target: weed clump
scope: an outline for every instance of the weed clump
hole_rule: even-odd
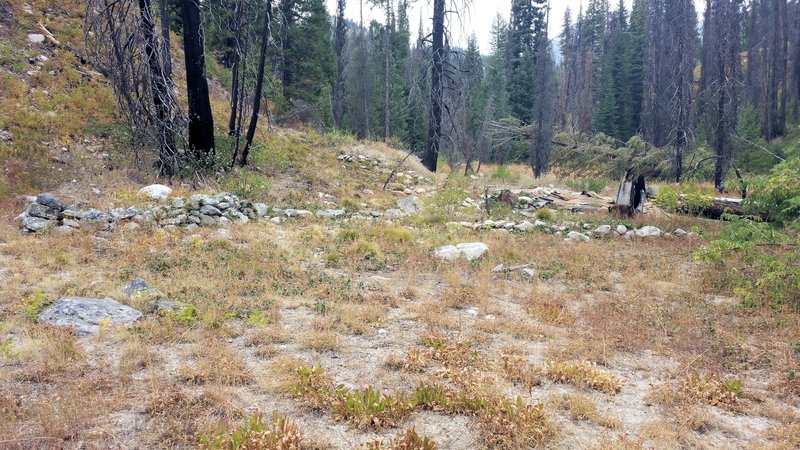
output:
[[[546,369],[546,373],[547,377],[554,381],[564,383],[574,384],[579,386],[584,385],[592,389],[600,391],[610,395],[614,395],[620,391],[622,387],[621,381],[611,374],[607,372],[597,369],[595,364],[587,361],[578,363],[572,362],[551,362]]]
[[[249,418],[245,424],[239,428],[228,432],[220,432],[212,436],[202,436],[200,440],[200,448],[204,450],[251,449],[276,450],[292,450],[300,448],[302,438],[294,421],[281,415],[274,415],[271,421],[265,421],[261,415],[256,414]]]

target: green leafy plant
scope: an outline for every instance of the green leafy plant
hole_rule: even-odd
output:
[[[281,415],[274,415],[271,421],[265,421],[261,415],[257,414],[250,417],[244,425],[237,429],[228,432],[222,431],[212,436],[202,436],[200,440],[200,448],[208,450],[226,450],[251,449],[278,450],[299,449],[302,438],[294,421]]]
[[[199,315],[196,306],[192,304],[189,304],[176,311],[170,312],[169,317],[173,320],[186,326],[190,326],[197,322]]]
[[[535,212],[535,216],[538,220],[545,221],[552,221],[555,217],[555,216],[554,212],[550,209],[545,207],[540,209]]]
[[[38,290],[31,294],[23,297],[22,302],[25,311],[28,317],[32,320],[36,320],[41,311],[53,302],[47,298],[43,291],[38,291]]]

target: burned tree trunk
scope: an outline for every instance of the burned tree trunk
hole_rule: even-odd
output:
[[[199,0],[182,0],[182,13],[184,32],[184,46],[187,82],[189,131],[188,136],[189,146],[194,155],[196,161],[202,165],[207,165],[215,147],[215,142],[213,120],[209,96],[209,89],[205,69],[204,37],[200,13]]]
[[[272,0],[267,0],[266,7],[266,14],[262,31],[261,42],[260,56],[255,89],[252,113],[240,161],[240,166],[246,165],[252,143],[258,122],[262,98],[263,82],[270,31],[270,23],[272,19]]]
[[[432,68],[430,97],[431,105],[427,148],[424,154],[422,162],[425,167],[432,172],[436,172],[442,127],[443,76],[443,66],[445,58],[444,33],[445,0],[434,0],[434,8],[432,41],[433,61]]]
[[[153,104],[156,111],[157,120],[156,124],[159,148],[159,163],[162,173],[168,176],[174,175],[178,169],[176,144],[173,129],[173,121],[175,105],[175,100],[171,93],[171,83],[167,75],[166,61],[169,60],[169,56],[162,55],[164,47],[158,45],[150,0],[139,0],[139,5],[141,25],[145,46],[145,51],[152,79]]]

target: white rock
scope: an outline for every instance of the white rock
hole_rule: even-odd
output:
[[[406,216],[405,215],[400,209],[389,209],[383,214],[383,218],[387,220],[393,221],[401,219]]]
[[[688,233],[684,230],[680,228],[679,228],[674,231],[674,235],[678,237],[682,237],[687,235]]]
[[[606,235],[610,233],[611,231],[611,226],[609,225],[601,225],[593,230],[593,233],[599,235]]]
[[[527,221],[524,221],[514,226],[514,228],[519,231],[526,232],[532,229],[536,228],[536,225],[531,223]]]
[[[267,214],[269,209],[267,205],[263,203],[257,203],[253,204],[253,206],[257,216],[260,218],[265,217]]]
[[[523,276],[527,279],[529,279],[529,280],[534,278],[536,274],[535,270],[531,268],[523,268],[522,271]]]
[[[627,240],[631,240],[636,234],[634,230],[629,230],[622,236]]]
[[[470,308],[466,310],[466,312],[467,314],[472,317],[477,317],[478,313],[478,311],[474,308]]]
[[[635,232],[637,237],[657,237],[661,235],[662,231],[658,228],[654,226],[646,226],[639,229]]]
[[[45,36],[41,34],[35,33],[31,33],[26,36],[29,43],[38,44],[45,42]]]
[[[443,246],[434,250],[435,255],[446,260],[454,260],[463,257],[470,261],[480,258],[483,254],[489,250],[488,245],[481,243],[462,243],[454,246],[452,245]]]
[[[590,239],[587,235],[580,233],[576,231],[570,231],[567,235],[566,240],[573,242],[583,241],[584,242],[588,242],[591,240]]]
[[[167,186],[159,184],[155,184],[144,187],[137,193],[141,196],[145,196],[152,199],[161,200],[168,198],[172,194],[172,189]]]
[[[620,235],[624,235],[628,232],[628,228],[624,225],[621,225],[621,224],[616,227],[616,233]]]
[[[534,223],[534,226],[539,227],[546,227],[547,225],[546,223],[540,220],[536,220]]]

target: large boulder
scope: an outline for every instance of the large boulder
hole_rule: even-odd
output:
[[[408,215],[413,215],[418,213],[422,210],[423,206],[421,201],[415,196],[410,196],[398,201],[397,200],[397,205],[400,210],[404,213]]]
[[[159,184],[155,184],[144,187],[138,191],[138,195],[146,197],[152,199],[159,200],[163,200],[169,197],[172,193],[172,189],[167,186]]]
[[[434,254],[439,257],[448,260],[455,260],[462,257],[470,261],[478,259],[489,250],[488,246],[483,243],[462,243],[455,245],[449,245],[438,248],[434,250]]]
[[[110,299],[105,299],[74,297],[65,297],[58,300],[39,314],[39,321],[58,326],[69,326],[74,328],[78,334],[83,335],[96,334],[99,330],[101,324],[128,325],[136,321],[142,317],[142,312]]]

